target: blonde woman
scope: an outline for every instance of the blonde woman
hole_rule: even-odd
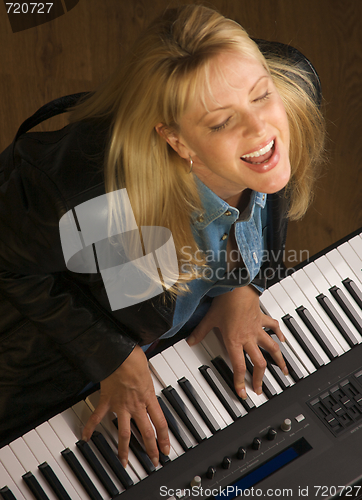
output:
[[[282,342],[284,338],[276,321],[260,312],[259,297],[267,283],[267,269],[275,274],[284,244],[287,218],[301,218],[310,202],[315,167],[323,147],[323,124],[309,76],[278,57],[263,57],[258,47],[238,24],[205,7],[191,5],[169,10],[150,25],[112,78],[74,109],[69,126],[46,139],[47,155],[39,147],[36,134],[32,143],[38,158],[36,168],[17,164],[0,199],[1,225],[6,228],[7,245],[1,247],[3,264],[1,291],[37,329],[25,335],[25,342],[42,345],[32,365],[40,367],[45,395],[55,383],[73,381],[72,394],[80,391],[87,381],[100,382],[102,399],[83,431],[86,441],[109,409],[117,413],[119,433],[119,458],[127,464],[131,417],[137,423],[152,461],[158,463],[156,435],[161,452],[170,453],[167,424],[155,395],[145,352],[155,340],[184,332],[190,345],[200,342],[213,327],[219,328],[233,367],[235,390],[245,399],[245,352],[254,362],[253,388],[259,394],[266,362],[258,346],[268,350],[284,373],[288,371],[278,346],[263,328],[271,328]],[[178,265],[177,277],[169,265],[163,279],[174,284],[159,295],[118,310],[111,310],[100,275],[81,275],[67,270],[59,241],[59,220],[70,210],[106,192],[111,193],[126,189],[138,227],[164,227],[172,234]],[[105,224],[112,219],[121,234],[124,219],[116,198],[110,204]],[[18,201],[19,222],[4,223],[12,202]],[[96,225],[103,217],[99,210],[89,215]],[[133,245],[125,243],[127,255],[131,258]],[[24,372],[30,381],[35,374],[29,369]],[[14,236],[21,224],[24,237]],[[6,414],[12,413],[7,401]]]

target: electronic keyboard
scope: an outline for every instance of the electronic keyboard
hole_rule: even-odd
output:
[[[171,447],[169,457],[160,454],[160,464],[156,468],[145,453],[137,427],[133,422],[128,466],[124,469],[117,457],[117,420],[111,413],[98,425],[89,444],[81,441],[82,428],[97,404],[99,393],[94,393],[0,449],[0,499],[92,500],[111,499],[129,500],[228,499],[244,497],[362,498],[362,233],[357,232],[323,252],[265,291],[259,299],[263,311],[278,320],[286,341],[281,343],[273,332],[268,332],[279,343],[290,373],[286,377],[265,351],[267,365],[261,396],[252,391],[252,361],[246,356],[247,369],[246,380],[248,398],[241,401],[234,392],[231,365],[219,332],[212,330],[201,343],[192,347],[182,340],[150,358],[149,363],[157,397],[169,424]]]

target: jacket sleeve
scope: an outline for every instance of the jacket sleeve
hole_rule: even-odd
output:
[[[8,181],[0,185],[0,294],[7,298],[22,314],[33,322],[40,333],[49,336],[71,363],[81,369],[91,381],[97,382],[109,376],[127,357],[132,351],[137,343],[128,329],[117,322],[100,306],[86,287],[72,278],[66,267],[61,247],[59,232],[59,220],[68,208],[58,189],[45,172],[23,160],[21,164],[14,169]]]

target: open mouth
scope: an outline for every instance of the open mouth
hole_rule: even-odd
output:
[[[273,140],[264,147],[257,151],[255,151],[249,154],[247,154],[241,157],[242,160],[250,164],[257,165],[263,164],[267,162],[272,156],[274,152],[275,148],[275,144]]]

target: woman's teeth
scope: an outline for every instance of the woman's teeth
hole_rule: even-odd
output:
[[[253,158],[262,156],[269,152],[272,148],[274,144],[274,140],[273,139],[270,143],[263,148],[257,151],[245,155],[240,158],[244,159]]]

